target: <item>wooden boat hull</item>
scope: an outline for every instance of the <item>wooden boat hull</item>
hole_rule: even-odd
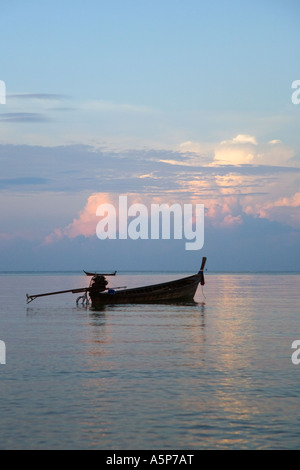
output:
[[[189,302],[193,301],[195,295],[200,282],[204,282],[204,277],[202,271],[197,274],[186,278],[160,284],[124,290],[120,291],[96,292],[90,291],[89,295],[92,303],[92,308],[96,309],[104,305],[113,304],[137,304],[160,303]]]

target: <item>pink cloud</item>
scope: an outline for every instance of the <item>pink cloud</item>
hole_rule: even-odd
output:
[[[83,236],[87,238],[96,235],[96,226],[99,219],[96,215],[96,211],[98,206],[102,204],[108,203],[113,204],[112,196],[102,193],[96,193],[89,197],[85,207],[79,214],[78,218],[75,218],[69,225],[62,229],[58,228],[54,230],[51,234],[46,237],[44,244],[50,244],[59,240],[65,237],[72,239],[79,236]]]
[[[300,190],[293,195],[289,197],[282,197],[275,200],[274,202],[270,201],[264,203],[259,206],[257,204],[253,206],[247,206],[245,210],[246,213],[262,218],[265,218],[272,221],[276,221],[300,229]]]
[[[300,188],[299,191],[292,196],[293,197],[279,199],[279,200],[274,203],[274,206],[281,207],[300,207]]]
[[[118,214],[119,195],[100,193],[95,193],[89,197],[84,209],[80,212],[78,217],[73,220],[69,225],[61,229],[57,228],[49,235],[44,239],[44,244],[51,244],[65,237],[72,239],[81,236],[88,238],[96,235],[96,227],[100,219],[96,214],[99,206],[103,204],[112,204],[116,210],[117,218]],[[146,203],[145,198],[144,199],[136,195],[130,197],[130,204],[141,202]]]
[[[223,200],[210,200],[206,202],[206,207],[207,209],[205,214],[207,218],[211,220],[211,222],[214,226],[223,227],[241,224],[242,222],[242,212],[240,204],[237,197],[233,196],[224,198]]]

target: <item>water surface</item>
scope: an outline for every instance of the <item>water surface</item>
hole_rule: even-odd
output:
[[[87,286],[87,278],[79,274],[0,274],[0,339],[6,343],[6,365],[0,365],[0,449],[190,449],[300,449],[300,367],[292,364],[292,342],[300,337],[300,309],[299,290],[300,274],[207,274],[204,296],[200,287],[196,295],[196,305],[143,305],[109,306],[98,312],[75,305],[76,295],[69,294],[39,299],[26,306],[25,295]],[[181,277],[186,274],[122,274],[113,279],[112,284],[131,287],[162,282]]]

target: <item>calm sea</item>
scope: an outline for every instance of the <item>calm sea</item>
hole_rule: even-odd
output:
[[[6,364],[0,366],[0,449],[140,449],[180,449],[184,450],[219,449],[300,449],[300,366],[292,363],[292,342],[300,338],[300,274],[219,274],[207,273],[204,295],[199,287],[196,297],[197,305],[109,306],[99,313],[75,305],[76,295],[69,294],[39,299],[26,306],[25,295],[87,286],[87,278],[79,274],[0,274],[0,339],[6,343]],[[186,274],[121,274],[112,280],[114,286],[137,286],[180,278]]]

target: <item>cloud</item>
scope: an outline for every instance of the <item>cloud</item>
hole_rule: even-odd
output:
[[[72,221],[69,225],[62,229],[55,229],[52,233],[47,236],[45,240],[45,244],[50,244],[59,240],[65,237],[72,239],[79,236],[83,236],[87,238],[92,237],[96,235],[96,225],[99,220],[96,216],[96,212],[99,205],[108,203],[113,205],[113,199],[111,195],[107,194],[97,193],[99,194],[94,194],[89,197],[85,207],[79,214],[79,216]]]
[[[187,156],[192,153],[193,154],[198,157],[197,159],[193,159],[194,163],[201,161],[203,163],[210,163],[213,157],[213,153],[215,145],[211,143],[200,142],[190,141],[185,141],[180,144],[178,148],[179,152],[186,155]],[[191,154],[190,157],[191,159]]]
[[[6,179],[0,178],[0,189],[3,188],[23,186],[40,185],[44,185],[50,182],[49,181],[49,180],[45,178],[31,177],[22,177],[18,178],[8,178]]]
[[[79,212],[79,215],[68,225],[62,229],[58,228],[46,237],[44,244],[51,244],[65,237],[72,239],[82,236],[86,238],[90,238],[96,236],[96,227],[100,219],[96,214],[99,206],[103,204],[111,204],[115,209],[117,218],[119,218],[119,194],[95,193],[89,197],[83,210]],[[160,197],[152,197],[154,198],[136,194],[127,194],[128,200],[128,208],[133,204],[140,203],[150,206],[150,202],[156,203],[160,203],[162,202]]]
[[[243,167],[250,166],[261,167],[264,165],[273,166],[295,166],[297,162],[294,149],[286,145],[280,139],[274,139],[267,142],[259,142],[255,136],[247,134],[240,134],[230,139],[224,140],[219,143],[212,144],[190,141],[183,142],[178,146],[179,155],[182,154],[182,159],[163,159],[164,162],[175,165],[200,166],[212,166],[225,167],[229,165],[235,166],[237,169]]]
[[[160,177],[156,176],[155,175],[152,171],[152,173],[140,175],[139,178],[142,179],[148,178],[149,179],[160,179],[158,178]]]
[[[214,159],[213,163],[217,165],[222,164],[240,165],[247,164],[252,164],[255,160],[257,144],[255,137],[248,135],[238,135],[231,140],[223,141],[215,148]]]
[[[0,121],[8,122],[37,123],[42,123],[49,122],[50,118],[46,117],[44,114],[38,113],[17,112],[13,112],[11,113],[5,113],[0,115]]]
[[[154,110],[148,107],[143,106],[139,106],[126,103],[118,103],[109,101],[99,100],[94,100],[92,101],[86,101],[81,104],[80,107],[83,110],[104,113],[102,112],[109,113],[113,112],[128,113],[146,114],[155,112]]]
[[[277,199],[273,201],[269,201],[265,202],[259,206],[255,205],[246,208],[246,212],[260,218],[265,218],[271,221],[277,221],[290,226],[297,229],[300,229],[300,189],[290,197],[282,197]]]
[[[207,210],[205,216],[210,219],[211,223],[214,227],[226,227],[236,225],[242,223],[242,212],[239,201],[238,197],[234,196],[230,196],[222,201],[218,200],[211,200],[206,204]]]
[[[234,165],[243,165],[247,164],[256,165],[285,166],[291,164],[292,159],[295,155],[294,150],[287,146],[277,139],[272,140],[266,143],[259,143],[254,136],[241,134],[230,140],[222,141],[215,149],[213,165],[225,165],[229,164]]]
[[[42,101],[46,100],[53,101],[60,101],[65,100],[69,98],[67,95],[56,94],[46,93],[20,93],[18,94],[10,94],[9,93],[8,98],[20,99],[25,100],[38,100]]]
[[[289,198],[283,198],[275,202],[274,206],[281,207],[300,207],[300,188],[299,191],[291,197]]]
[[[105,204],[110,204],[115,208],[117,219],[119,218],[119,194],[96,193],[90,196],[84,208],[74,220],[68,225],[62,229],[57,228],[45,238],[45,244],[52,244],[64,238],[73,239],[82,236],[86,238],[90,238],[96,236],[96,228],[100,218],[96,215],[98,206]],[[206,216],[211,220],[213,225],[220,227],[231,226],[242,223],[240,204],[237,197],[232,196],[223,201],[209,200],[206,209]],[[128,198],[128,208],[133,204],[140,203],[149,208],[148,213],[150,215],[150,208],[151,204],[166,204],[170,206],[173,204],[178,204],[182,205],[182,196],[167,195],[155,196],[140,194],[127,194]],[[185,202],[193,203],[192,198]]]
[[[230,227],[242,225],[245,215],[277,221],[297,227],[298,199],[300,166],[292,157],[296,153],[277,139],[263,143],[250,134],[238,134],[237,136],[213,145],[196,145],[191,141],[186,141],[177,151],[152,149],[116,151],[98,147],[74,145],[53,147],[0,145],[0,160],[3,171],[0,183],[0,190],[6,192],[12,187],[15,193],[33,192],[37,194],[61,193],[62,206],[67,195],[82,194],[79,205],[71,205],[72,215],[66,213],[65,221],[53,226],[47,238],[47,244],[63,238],[89,237],[94,236],[97,224],[96,209],[102,202],[116,201],[119,194],[128,194],[145,204],[155,201],[169,203],[201,203],[205,205],[207,222],[213,226]],[[201,152],[206,146],[207,154]]]
[[[257,141],[255,137],[250,135],[244,134],[238,134],[237,136],[230,140],[226,140],[221,142],[221,145],[228,144],[234,144],[232,145],[239,144],[248,144],[257,145]]]

